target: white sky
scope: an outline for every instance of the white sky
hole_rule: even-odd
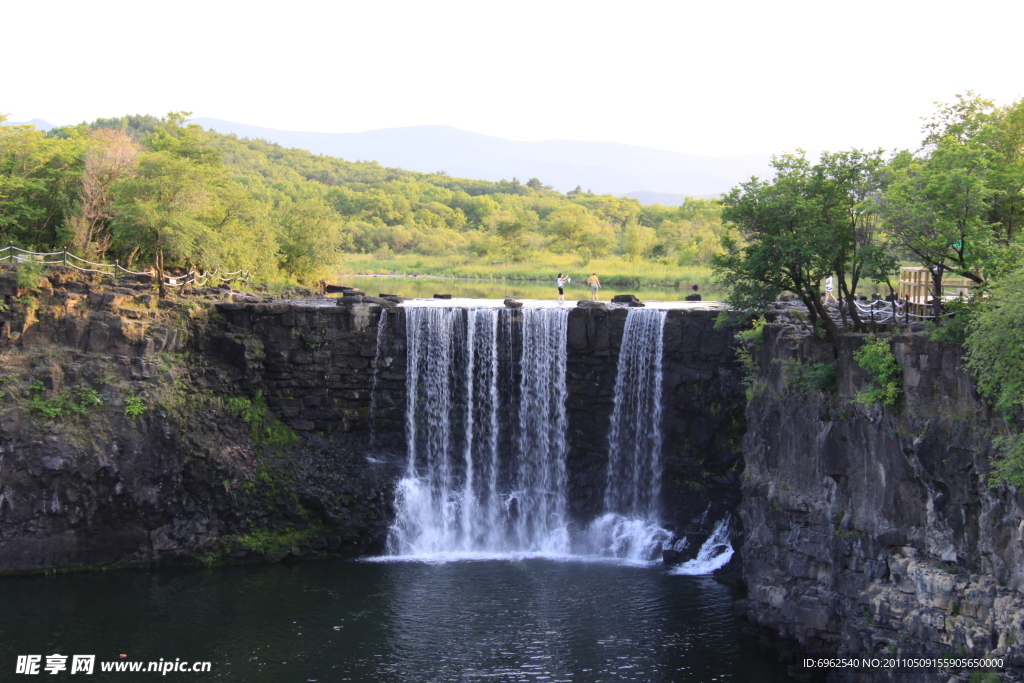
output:
[[[58,125],[129,113],[163,114],[173,109],[270,128],[324,132],[349,132],[421,124],[445,125],[516,140],[572,139],[612,141],[707,155],[860,147],[915,147],[920,140],[921,119],[934,111],[933,104],[970,89],[1006,105],[1024,96],[1020,28],[1024,23],[1024,3],[1019,0],[863,0],[856,2],[805,0],[606,1],[360,0],[265,2],[186,1],[173,3],[63,0],[42,3],[8,2],[2,11],[4,67],[0,87],[0,109],[17,122],[37,117]]]

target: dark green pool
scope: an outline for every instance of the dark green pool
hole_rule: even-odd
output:
[[[0,680],[206,680],[287,682],[402,681],[786,681],[782,668],[739,631],[728,588],[706,577],[672,576],[661,568],[539,559],[450,562],[446,563],[333,561],[202,570],[124,571],[43,578],[11,578],[0,581]],[[17,655],[52,655],[96,654],[96,674],[15,675]],[[211,673],[101,673],[100,661],[159,661],[211,661]]]

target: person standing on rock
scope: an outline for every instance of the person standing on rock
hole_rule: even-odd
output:
[[[564,302],[564,288],[570,281],[571,283],[571,278],[567,276],[563,276],[560,272],[557,277],[558,297],[558,302]]]
[[[599,301],[598,291],[601,286],[598,276],[595,271],[588,279],[586,283],[590,286],[591,300],[595,301]]]

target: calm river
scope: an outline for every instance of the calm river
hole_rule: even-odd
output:
[[[675,576],[660,567],[536,559],[451,562],[447,563],[328,561],[201,570],[121,571],[0,580],[0,680],[35,680],[14,674],[18,655],[53,655],[95,654],[97,668],[92,676],[41,673],[38,679],[112,681],[162,680],[283,682],[394,681],[786,681],[783,668],[740,631],[732,612],[730,589],[706,577]],[[101,661],[160,661],[211,661],[210,673],[101,673]]]

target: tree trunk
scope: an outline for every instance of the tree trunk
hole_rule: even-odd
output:
[[[833,319],[829,316],[825,307],[821,300],[820,295],[816,287],[803,287],[801,293],[801,299],[809,311],[812,325],[816,325],[819,320],[822,327],[825,331],[827,340],[832,344],[835,351],[837,352],[837,341],[839,333],[838,327]]]
[[[934,322],[941,325],[942,299],[942,284],[943,266],[939,265],[932,268],[933,290],[933,310]]]
[[[155,253],[155,262],[157,273],[157,277],[159,292],[159,296],[161,299],[166,298],[166,288],[164,278],[164,265],[163,252],[161,248],[158,248]]]
[[[843,313],[843,322],[845,327],[847,323],[846,316],[846,309],[843,308],[844,304],[848,309],[850,319],[855,332],[865,332],[864,324],[860,317],[856,302],[855,288],[848,289],[844,280],[840,280],[840,288],[841,296],[840,309]]]

